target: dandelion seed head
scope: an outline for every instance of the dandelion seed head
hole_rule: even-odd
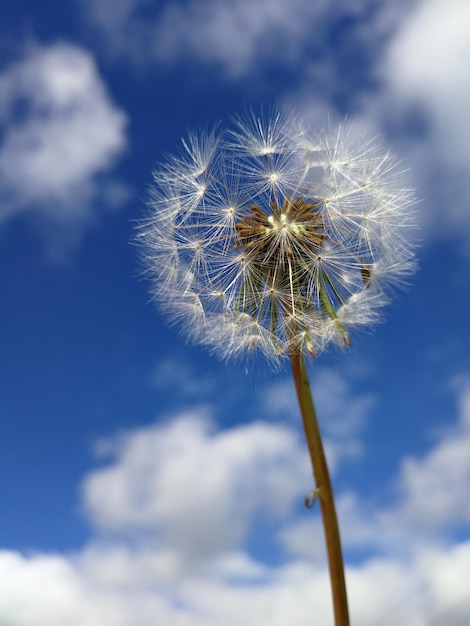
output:
[[[295,349],[317,354],[331,343],[350,345],[350,332],[355,328],[377,322],[392,286],[402,284],[414,269],[413,236],[415,199],[393,157],[375,140],[361,138],[354,129],[344,125],[337,129],[314,133],[293,116],[276,112],[270,117],[238,118],[229,132],[192,135],[183,143],[184,155],[169,158],[154,174],[148,217],[140,226],[139,239],[155,297],[169,315],[181,322],[190,339],[211,346],[224,359],[258,350],[275,362]]]

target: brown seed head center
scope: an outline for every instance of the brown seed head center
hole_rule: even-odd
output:
[[[236,247],[242,248],[249,259],[262,265],[276,263],[283,265],[286,257],[294,257],[298,254],[317,252],[321,247],[325,239],[323,218],[320,210],[322,205],[319,201],[307,201],[303,196],[295,199],[285,198],[280,206],[274,199],[271,203],[271,212],[269,216],[259,205],[250,205],[251,215],[241,217],[235,226],[236,230]]]

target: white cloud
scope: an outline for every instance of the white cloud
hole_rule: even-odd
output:
[[[433,130],[439,143],[448,148],[448,156],[458,161],[463,157],[468,162],[470,158],[470,124],[468,120],[468,111],[470,107],[470,85],[466,78],[470,56],[470,39],[468,35],[468,25],[470,21],[470,4],[465,0],[450,0],[444,4],[441,0],[425,0],[420,3],[399,30],[389,50],[387,64],[388,77],[391,88],[405,99],[422,103],[431,114],[433,121]]]
[[[445,434],[431,450],[421,458],[407,458],[403,460],[399,480],[400,489],[404,502],[402,514],[408,524],[424,529],[439,529],[455,525],[470,524],[470,500],[468,493],[470,482],[470,384],[462,389],[459,396],[460,417],[458,422],[451,432]]]
[[[161,624],[167,626],[237,626],[241,623],[281,626],[302,626],[314,617],[316,626],[328,626],[332,623],[329,586],[325,569],[312,568],[308,562],[297,561],[264,569],[264,578],[255,582],[226,578],[216,571],[172,582],[162,581],[152,565],[158,557],[148,548],[145,555],[134,550],[125,558],[114,548],[107,547],[94,562],[87,553],[71,556],[47,555],[24,556],[13,552],[0,552],[0,579],[3,585],[0,600],[0,622],[12,626],[124,626]],[[470,600],[468,594],[468,577],[470,573],[470,543],[464,542],[452,548],[424,550],[407,561],[391,558],[373,559],[347,570],[352,622],[364,626],[400,624],[404,626],[464,626],[470,617]]]
[[[453,531],[468,528],[470,524],[470,508],[468,494],[468,487],[470,483],[470,383],[461,383],[457,397],[459,415],[456,423],[443,432],[428,452],[420,456],[409,456],[402,459],[396,478],[392,483],[383,486],[383,491],[379,496],[379,501],[389,501],[387,505],[378,506],[373,501],[362,498],[354,492],[341,492],[337,499],[338,514],[341,521],[343,542],[346,548],[373,550],[390,555],[409,555],[415,553],[424,546],[446,544]],[[294,520],[292,524],[284,525],[280,538],[285,548],[295,555],[301,555],[310,535],[311,529],[308,521]],[[315,559],[320,555],[321,547],[317,544],[312,548]]]
[[[291,60],[297,58],[315,17],[325,12],[326,1],[313,3],[306,0],[294,0],[288,4],[281,0],[239,0],[235,2],[216,2],[212,0],[202,2],[191,2],[186,6],[174,4],[168,5],[159,22],[155,43],[157,57],[175,59],[184,56],[194,56],[202,61],[220,63],[232,77],[252,72],[252,67],[259,59],[268,58],[272,62],[274,58],[286,58]]]
[[[151,377],[150,383],[153,388],[159,390],[172,389],[174,385],[174,381],[178,379],[179,398],[189,399],[199,398],[206,396],[214,389],[215,382],[211,376],[202,371],[196,372],[189,360],[174,356],[171,356],[163,360],[160,360],[156,365]]]
[[[21,554],[11,551],[0,552],[0,623],[10,626],[156,626],[237,626],[241,623],[302,626],[314,617],[317,626],[332,624],[330,596],[319,513],[315,508],[304,522],[293,505],[303,492],[304,476],[308,469],[302,445],[288,429],[260,422],[219,431],[205,413],[192,413],[177,416],[170,422],[135,430],[102,443],[101,450],[111,456],[105,466],[90,473],[83,484],[83,493],[96,533],[90,543],[74,554]],[[413,487],[407,461],[397,476],[405,491],[394,493],[384,485],[385,495],[397,497],[394,505],[384,508],[364,501],[354,492],[339,494],[338,505],[345,548],[364,547],[369,555],[346,569],[352,621],[365,626],[428,626],[462,626],[470,621],[468,581],[470,574],[470,541],[453,541],[445,526],[452,518],[435,520],[442,540],[421,540],[408,513],[411,506],[421,507],[421,492]],[[467,467],[467,458],[450,457],[456,442],[470,440],[470,384],[463,382],[458,390],[459,419],[425,455],[412,461],[414,476],[427,476],[423,489],[428,491],[428,479],[442,472],[442,484],[437,484],[437,494],[445,487],[465,506],[464,473],[455,474],[455,464]],[[270,519],[274,557],[255,558],[250,549],[253,529],[265,515]]]
[[[332,369],[323,368],[316,371],[313,376],[313,391],[319,414],[326,427],[328,435],[339,439],[349,439],[353,436],[359,434],[364,427],[369,414],[377,403],[377,399],[370,393],[354,394],[350,384],[340,373]]]
[[[313,396],[321,430],[324,436],[330,471],[335,473],[343,461],[360,457],[363,451],[360,437],[365,427],[370,414],[377,404],[377,399],[372,393],[354,394],[349,380],[339,372],[333,369],[312,367],[310,376]],[[263,391],[262,403],[262,413],[268,415],[272,415],[278,419],[288,419],[290,424],[296,425],[301,432],[301,419],[297,404],[294,384],[290,377],[280,379]]]
[[[185,58],[220,66],[228,78],[235,78],[259,72],[261,62],[293,64],[298,63],[305,46],[316,46],[323,37],[328,25],[339,15],[353,16],[367,9],[370,0],[338,1],[333,4],[327,0],[292,0],[288,4],[282,0],[191,0],[185,3],[166,2],[159,11],[152,10],[148,0],[121,0],[116,3],[109,0],[89,0],[88,7],[89,16],[106,34],[109,43],[114,50],[127,58],[148,62],[174,62]]]
[[[115,464],[93,472],[84,482],[84,500],[90,516],[98,526],[109,531],[122,532],[136,530],[153,535],[180,555],[182,559],[191,561],[209,558],[242,540],[255,516],[279,520],[289,514],[293,501],[306,489],[309,473],[307,455],[291,431],[261,422],[256,422],[226,431],[216,432],[208,417],[203,414],[188,413],[164,425],[153,426],[122,436],[110,445],[115,457]]]
[[[423,216],[424,224],[437,236],[452,234],[468,239],[470,235],[470,213],[468,209],[468,199],[470,195],[470,125],[468,115],[470,107],[470,85],[466,77],[470,60],[470,39],[467,34],[470,21],[470,4],[465,0],[450,0],[444,3],[439,0],[422,0],[397,31],[383,60],[382,75],[385,81],[385,90],[380,96],[381,106],[390,117],[418,115],[426,127],[422,136],[408,138],[406,147],[408,160],[421,179],[426,212]]]
[[[91,570],[82,565],[80,559],[58,555],[33,555],[27,557],[14,552],[2,551],[0,555],[0,578],[2,585],[2,593],[0,597],[0,623],[10,626],[100,626],[132,626],[136,623],[143,626],[154,626],[156,615],[161,624],[180,624],[176,610],[172,610],[170,603],[162,594],[151,593],[148,589],[136,587],[126,595],[120,585],[100,582]]]
[[[99,185],[96,177],[107,173],[126,146],[125,130],[126,116],[111,102],[91,55],[79,47],[63,43],[58,43],[49,47],[31,46],[21,60],[7,68],[0,76],[0,124],[3,128],[0,150],[0,221],[24,211],[34,211],[56,223],[80,225],[91,218],[91,203],[98,195],[110,205],[121,202],[126,193],[123,184],[102,177]]]

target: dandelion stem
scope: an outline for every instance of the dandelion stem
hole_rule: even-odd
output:
[[[316,492],[319,497],[323,522],[329,567],[334,609],[335,626],[349,626],[348,606],[341,543],[332,487],[313,400],[307,371],[302,350],[298,349],[292,349],[290,355],[292,370],[306,437],[316,485]]]

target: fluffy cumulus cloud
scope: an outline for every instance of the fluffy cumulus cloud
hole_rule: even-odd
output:
[[[133,528],[154,535],[186,560],[204,559],[235,545],[246,535],[247,529],[255,517],[264,515],[276,520],[285,518],[291,510],[294,498],[299,498],[305,483],[302,477],[308,476],[308,464],[306,454],[291,431],[259,422],[216,433],[207,416],[188,414],[166,424],[123,435],[108,445],[117,457],[117,463],[95,472],[86,479],[84,488],[85,504],[90,516],[99,527],[119,533]]]
[[[301,513],[295,502],[301,499],[308,470],[303,442],[287,427],[261,421],[220,431],[205,410],[177,415],[171,420],[124,433],[97,443],[104,464],[92,471],[83,482],[83,502],[95,531],[89,543],[73,554],[22,554],[12,551],[0,551],[0,623],[10,626],[124,626],[164,624],[170,626],[237,626],[241,623],[303,626],[315,616],[317,626],[332,624],[329,587],[318,511]],[[468,583],[470,572],[470,541],[451,535],[454,522],[469,522],[468,511],[465,507],[470,451],[470,384],[466,380],[457,389],[458,420],[422,456],[404,460],[393,485],[384,486],[392,503],[386,507],[362,500],[357,492],[340,492],[338,502],[346,553],[359,546],[367,551],[348,563],[347,576],[353,624],[461,626],[470,622]],[[420,535],[423,519],[434,534]],[[436,508],[428,507],[434,496]],[[265,542],[269,549],[259,550]]]
[[[464,236],[466,240],[470,234],[470,214],[468,210],[470,159],[470,124],[468,120],[470,105],[470,84],[465,78],[470,60],[470,40],[468,36],[468,25],[470,21],[470,4],[464,0],[454,0],[444,3],[439,0],[426,0],[418,3],[407,19],[402,22],[384,56],[381,68],[385,91],[380,96],[381,108],[389,117],[407,120],[407,153],[420,177],[426,202],[426,219],[434,225],[434,232]],[[445,205],[445,219],[442,209]]]
[[[93,560],[98,554],[82,554],[78,558],[37,555],[28,558],[9,552],[0,553],[0,575],[2,579],[2,596],[0,600],[0,615],[2,622],[11,626],[61,626],[66,623],[75,626],[124,626],[164,624],[170,626],[237,626],[241,623],[302,626],[315,617],[315,625],[326,626],[332,623],[327,576],[324,570],[313,570],[304,563],[298,562],[272,569],[262,578],[251,580],[229,579],[218,572],[189,578],[178,585],[161,585],[154,567],[156,559],[149,550],[144,561],[135,552],[127,561],[121,550],[109,548],[99,554],[99,563]],[[352,621],[366,626],[375,624],[411,626],[433,624],[437,626],[462,626],[469,617],[467,583],[470,570],[470,544],[465,543],[445,551],[427,551],[410,563],[388,560],[372,560],[363,566],[348,568]]]
[[[125,191],[118,183],[104,177],[126,146],[125,128],[126,116],[112,103],[92,57],[83,49],[64,43],[58,43],[49,47],[31,46],[20,60],[6,68],[0,76],[0,222],[23,211],[35,211],[57,223],[72,223],[76,226],[90,219],[92,202],[99,194],[105,203],[119,203]],[[101,175],[99,186],[97,179]]]
[[[460,419],[453,429],[446,433],[428,453],[420,459],[408,458],[403,461],[399,481],[400,490],[403,497],[403,516],[407,521],[422,529],[466,526],[470,525],[470,501],[468,497],[468,487],[470,483],[470,385],[462,389],[459,396]]]
[[[470,157],[470,125],[468,121],[468,111],[470,107],[470,86],[465,78],[470,58],[470,41],[468,35],[468,24],[470,20],[470,6],[466,0],[450,0],[444,4],[438,0],[428,0],[420,3],[404,22],[392,42],[388,52],[387,65],[390,84],[397,93],[405,99],[414,101],[426,107],[433,120],[433,131],[440,142],[448,148],[449,156],[454,157],[457,162],[463,158],[468,161]]]

